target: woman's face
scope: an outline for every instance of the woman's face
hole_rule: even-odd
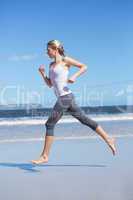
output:
[[[50,45],[47,47],[47,53],[50,58],[55,58],[57,53],[57,49],[53,49]]]

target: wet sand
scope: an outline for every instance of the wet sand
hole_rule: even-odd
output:
[[[55,140],[51,150],[48,164],[38,165],[34,165],[30,163],[30,160],[38,158],[42,148],[43,143],[42,141],[14,142],[7,142],[0,144],[0,175],[1,179],[0,196],[2,200],[40,200],[44,199],[53,200],[93,200],[133,200],[133,192],[132,188],[133,184],[133,157],[132,159],[133,151],[133,140],[129,136],[124,138],[117,138],[117,155],[113,156],[105,143],[100,138],[90,139],[83,139]]]

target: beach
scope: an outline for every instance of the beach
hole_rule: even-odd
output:
[[[46,1],[42,0],[38,1],[14,1],[8,0],[0,2],[1,43],[0,62],[0,72],[1,76],[0,81],[0,200],[133,200],[133,66],[133,61],[132,57],[133,47],[133,1],[120,0],[70,1]],[[45,135],[53,135],[53,127],[54,129],[54,141],[50,153],[48,162],[38,165],[32,164],[38,160],[43,152],[47,153],[53,138],[49,136],[44,151]],[[110,144],[110,148],[105,142],[97,133],[99,133]],[[116,155],[114,156],[111,152],[115,153],[116,146]]]
[[[95,200],[131,200],[133,199],[132,184],[133,186],[132,170],[133,162],[132,158],[133,150],[133,135],[131,131],[133,127],[131,119],[124,121],[101,121],[102,125],[106,130],[110,131],[110,135],[114,135],[116,137],[117,151],[116,157],[112,155],[110,150],[100,137],[98,136],[91,130],[79,123],[58,123],[55,132],[55,140],[52,147],[49,158],[48,164],[34,165],[30,161],[39,157],[43,144],[43,135],[41,135],[44,128],[42,125],[20,126],[1,126],[0,155],[0,171],[1,183],[0,194],[2,200],[27,200],[31,199],[33,200],[37,199],[62,200],[72,199],[81,200],[81,199],[88,200],[88,199]],[[32,130],[33,130],[31,134],[27,134]]]

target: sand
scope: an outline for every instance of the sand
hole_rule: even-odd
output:
[[[117,138],[117,155],[113,156],[105,143],[100,138],[90,139],[55,140],[50,153],[49,161],[47,164],[39,165],[34,165],[30,163],[30,160],[38,158],[42,148],[43,143],[42,141],[14,142],[7,142],[0,144],[0,175],[1,179],[0,192],[0,200],[43,200],[41,199],[49,200],[126,200],[133,200],[133,192],[132,188],[133,184],[133,157],[132,159],[133,151],[133,142],[132,138],[128,137],[126,138]]]

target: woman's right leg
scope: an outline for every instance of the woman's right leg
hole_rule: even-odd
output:
[[[114,141],[115,143],[114,138],[110,138],[109,136],[97,122],[89,118],[81,108],[76,104],[74,96],[73,97],[72,105],[71,105],[68,110],[72,116],[73,116],[79,120],[82,124],[86,125],[96,132],[96,133],[100,135],[108,145],[112,151],[113,155],[115,155],[116,151]]]

